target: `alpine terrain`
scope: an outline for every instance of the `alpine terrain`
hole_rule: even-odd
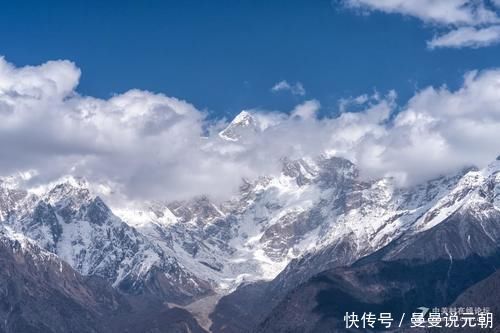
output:
[[[367,179],[352,161],[326,153],[295,159],[282,156],[280,173],[243,180],[237,195],[224,202],[215,201],[202,193],[188,200],[171,202],[163,200],[130,204],[114,204],[84,179],[69,176],[40,188],[22,188],[13,177],[0,180],[0,272],[0,332],[344,332],[343,315],[348,311],[412,312],[420,306],[441,307],[456,304],[491,307],[495,317],[499,315],[498,297],[492,297],[490,291],[498,294],[498,269],[500,265],[500,160],[493,159],[487,168],[479,169],[474,166],[421,183],[402,186],[395,178]],[[218,138],[234,144],[243,144],[273,123],[264,123],[250,112],[241,112]]]

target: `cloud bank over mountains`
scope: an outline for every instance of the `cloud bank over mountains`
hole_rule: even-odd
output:
[[[377,11],[414,17],[428,24],[434,25],[446,31],[426,43],[430,49],[449,47],[456,48],[469,47],[476,48],[489,46],[500,42],[500,18],[499,14],[500,2],[495,0],[374,0],[343,0],[342,3],[348,8],[365,12]]]
[[[394,92],[342,100],[342,113],[337,117],[318,118],[319,102],[315,100],[306,101],[287,112],[272,112],[264,110],[246,110],[256,119],[257,127],[238,140],[225,140],[218,133],[229,124],[223,121],[208,120],[207,114],[186,101],[145,91],[133,90],[105,99],[79,95],[76,91],[81,72],[71,61],[53,61],[37,66],[16,67],[1,57],[0,67],[0,176],[19,176],[30,186],[52,182],[65,175],[82,176],[93,182],[105,185],[133,199],[181,199],[205,193],[219,199],[227,198],[238,189],[242,179],[280,172],[280,158],[312,157],[325,153],[349,158],[358,164],[366,177],[395,176],[404,184],[411,184],[473,164],[483,166],[498,156],[500,137],[500,70],[467,73],[461,88],[453,92],[445,87],[428,87],[419,91],[403,106],[396,105]],[[356,111],[349,112],[349,105],[356,105]]]

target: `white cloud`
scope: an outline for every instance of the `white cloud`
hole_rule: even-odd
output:
[[[0,92],[2,93],[4,102],[15,99],[18,101],[22,100],[26,101],[33,100],[44,100],[50,98],[59,99],[70,94],[77,85],[81,72],[72,62],[66,61],[50,61],[40,66],[33,67],[28,66],[18,69],[9,63],[2,57],[0,57]]]
[[[291,84],[285,80],[284,80],[275,84],[271,89],[272,92],[286,91],[290,91],[293,95],[298,95],[303,96],[307,93],[306,92],[301,82],[296,82],[295,84]]]
[[[392,102],[394,102],[398,94],[392,89],[386,96],[381,96],[376,90],[372,95],[364,94],[354,97],[345,98],[341,98],[338,103],[339,105],[339,111],[343,113],[350,111],[355,111],[360,108],[365,108],[369,105],[373,105],[379,103],[381,100],[383,98]]]
[[[386,174],[403,175],[407,181],[412,182],[430,178],[469,165],[483,166],[494,159],[500,151],[498,144],[500,140],[500,70],[490,70],[481,73],[471,72],[466,75],[463,87],[456,91],[451,91],[444,87],[439,89],[429,87],[417,93],[409,102],[403,111],[398,114],[392,125],[386,128],[386,133],[378,139],[364,142],[364,148],[358,149],[358,160],[365,170],[373,175]]]
[[[281,157],[298,158],[327,152],[346,157],[359,164],[363,174],[369,177],[396,175],[408,183],[419,182],[470,164],[485,165],[500,152],[500,70],[468,73],[461,88],[457,90],[429,87],[417,92],[407,105],[398,108],[395,102],[395,93],[367,95],[351,99],[360,108],[354,112],[344,112],[336,118],[318,118],[316,114],[320,106],[318,101],[312,100],[302,103],[289,113],[250,110],[261,126],[241,141],[228,143],[216,134],[223,124],[208,121],[203,113],[187,102],[163,95],[144,91],[132,90],[105,100],[79,95],[74,91],[81,71],[68,61],[56,61],[33,67],[17,68],[0,59],[0,176],[30,172],[25,181],[32,185],[44,184],[67,174],[86,177],[89,181],[105,184],[131,198],[152,198],[179,199],[202,193],[225,199],[239,187],[242,177],[250,178],[279,171]]]
[[[415,17],[421,19],[422,21],[440,24],[450,24],[454,25],[467,24],[472,25],[498,22],[498,17],[495,12],[487,8],[483,0],[409,0],[344,0],[344,4],[349,7],[367,10],[376,10],[388,13],[396,13]]]
[[[436,48],[449,47],[455,48],[468,47],[476,48],[483,47],[499,43],[500,41],[500,26],[497,25],[484,28],[466,27],[462,27],[451,31],[443,35],[435,37],[430,41],[428,43],[428,47],[432,49]]]
[[[306,101],[306,102],[295,107],[291,114],[293,118],[294,117],[299,117],[302,119],[313,119],[315,118],[317,113],[320,108],[320,103],[316,100],[309,100],[311,101]]]
[[[344,0],[344,4],[349,8],[367,11],[381,11],[387,13],[395,13],[415,17],[427,23],[431,23],[449,28],[454,28],[446,33],[427,42],[428,48],[447,47],[459,48],[464,47],[474,47],[472,48],[485,47],[497,43],[500,38],[500,32],[498,24],[500,21],[497,11],[488,6],[489,2],[484,0],[369,0]],[[494,0],[494,4],[498,5],[499,1]]]

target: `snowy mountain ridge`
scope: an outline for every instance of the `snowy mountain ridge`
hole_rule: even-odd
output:
[[[348,264],[381,248],[399,237],[422,232],[438,225],[452,214],[466,207],[478,214],[489,214],[482,207],[487,199],[497,211],[500,205],[500,161],[495,161],[482,170],[469,169],[409,187],[400,187],[395,179],[389,177],[371,180],[363,179],[355,164],[341,157],[319,156],[294,160],[282,158],[282,172],[276,176],[265,176],[243,183],[237,196],[227,202],[217,203],[202,195],[189,200],[174,202],[157,201],[111,207],[92,190],[97,187],[81,179],[66,177],[60,182],[33,191],[17,188],[12,181],[0,182],[0,221],[14,231],[31,239],[44,249],[56,254],[83,275],[97,275],[106,279],[117,288],[130,293],[151,292],[172,302],[187,303],[214,293],[225,294],[245,283],[276,278],[297,266],[297,262],[325,251],[330,251],[324,262],[315,263],[315,270],[328,267],[332,261]],[[221,134],[221,138],[231,141],[244,140],[248,130],[253,133],[262,126],[249,112],[243,112]]]
[[[16,196],[7,201],[16,203],[8,207],[14,208],[4,214],[6,218],[3,222],[13,230],[26,236],[35,241],[41,248],[56,254],[83,275],[97,275],[103,277],[116,287],[132,293],[142,292],[154,282],[155,292],[168,298],[176,300],[208,292],[208,286],[184,270],[175,258],[171,257],[158,246],[115,216],[100,197],[92,195],[82,182],[64,182],[57,185],[39,197],[25,193],[24,197]]]

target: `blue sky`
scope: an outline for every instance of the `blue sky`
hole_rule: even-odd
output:
[[[427,49],[426,42],[442,28],[413,17],[374,11],[364,15],[347,8],[337,1],[269,1],[92,1],[50,2],[29,1],[3,2],[0,12],[0,53],[17,66],[34,65],[55,59],[67,59],[75,62],[83,73],[77,91],[82,94],[105,98],[132,88],[144,89],[188,100],[200,109],[208,109],[213,116],[231,116],[246,108],[256,108],[288,110],[301,101],[314,97],[322,103],[322,113],[336,113],[339,99],[377,91],[384,93],[391,89],[398,91],[398,104],[403,104],[415,91],[428,85],[458,87],[465,71],[499,66],[500,47]],[[306,92],[305,96],[295,96],[287,92],[271,93],[271,86],[282,80],[302,83]]]
[[[74,175],[115,190],[126,197],[142,199],[184,199],[203,193],[223,200],[238,190],[242,180],[280,173],[283,158],[294,159],[336,155],[353,161],[367,179],[391,176],[403,186],[415,184],[474,165],[484,167],[500,154],[500,0],[442,0],[232,1],[45,2],[25,1],[2,3],[0,16],[0,70],[0,156],[0,176],[14,177],[28,186],[38,186]],[[235,140],[220,135],[220,131],[244,108],[253,120],[242,123]]]

